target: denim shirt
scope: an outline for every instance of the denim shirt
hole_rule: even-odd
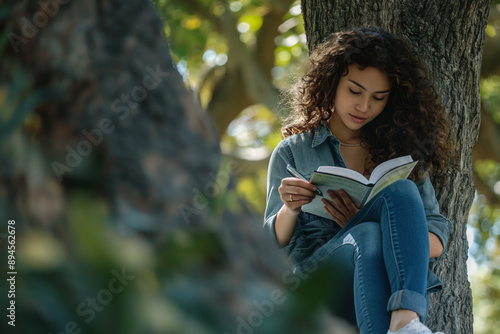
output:
[[[300,173],[309,179],[313,171],[320,166],[332,166],[347,167],[340,153],[339,140],[327,129],[326,124],[322,124],[312,132],[302,133],[288,137],[281,141],[272,153],[270,160],[267,179],[267,202],[264,225],[274,237],[277,243],[274,225],[277,213],[283,205],[278,190],[282,179],[291,176],[286,169],[287,164],[291,164]],[[341,229],[338,225],[330,220],[311,214],[301,212],[298,217],[294,233],[288,245],[284,247],[284,251],[296,261],[299,262],[311,255],[318,245],[324,244],[336,234]],[[444,248],[443,255],[447,248],[447,244],[452,228],[450,221],[440,214],[439,205],[435,196],[435,192],[427,173],[424,179],[416,182],[421,196],[428,224],[428,229],[439,238]]]

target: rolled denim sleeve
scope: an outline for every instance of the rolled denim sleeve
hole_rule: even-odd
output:
[[[417,183],[418,188],[422,199],[428,224],[429,231],[437,236],[440,240],[444,249],[442,255],[435,259],[431,259],[432,262],[438,259],[446,253],[448,240],[452,230],[452,225],[450,221],[440,213],[439,204],[436,198],[433,186],[427,174],[425,178]]]
[[[275,231],[275,224],[276,216],[283,204],[278,189],[280,187],[282,179],[288,176],[286,168],[287,164],[292,163],[293,159],[292,154],[288,145],[288,141],[286,140],[280,142],[271,155],[268,169],[267,182],[267,194],[264,227],[273,235],[276,242],[278,244]]]

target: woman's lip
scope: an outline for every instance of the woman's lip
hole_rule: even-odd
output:
[[[359,123],[361,123],[365,121],[366,119],[367,118],[358,117],[351,114],[350,115],[354,122]]]

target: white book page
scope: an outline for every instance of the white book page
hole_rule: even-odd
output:
[[[363,184],[368,184],[369,180],[361,174],[353,170],[347,168],[332,166],[320,166],[317,171],[317,172],[321,173],[337,175],[343,176],[350,179],[354,180]]]
[[[408,156],[404,156],[392,159],[384,162],[379,165],[373,170],[369,179],[370,183],[374,184],[385,174],[389,171],[397,167],[402,165],[407,164],[413,161],[411,155],[406,155]]]
[[[369,200],[375,196],[379,192],[384,188],[396,181],[402,179],[406,179],[412,171],[414,167],[417,163],[417,161],[401,166],[395,168],[389,173],[383,175],[377,182],[374,188],[373,188],[369,197],[367,200]]]
[[[389,171],[399,166],[407,164],[413,161],[411,155],[407,155],[389,160],[384,162],[379,165],[373,170],[369,179],[363,176],[362,174],[350,169],[341,167],[331,166],[320,166],[316,172],[343,176],[350,179],[354,180],[366,185],[370,184],[374,184],[385,174]]]

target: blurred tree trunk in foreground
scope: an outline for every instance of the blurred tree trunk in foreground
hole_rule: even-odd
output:
[[[431,306],[427,323],[432,329],[452,333],[472,333],[473,316],[472,311],[472,299],[467,274],[466,263],[468,246],[466,236],[466,226],[468,214],[474,195],[471,160],[472,148],[478,137],[480,117],[479,76],[480,72],[485,29],[489,10],[490,0],[460,0],[452,4],[438,1],[416,1],[408,0],[395,2],[387,0],[365,1],[348,1],[302,0],[302,9],[308,44],[310,50],[333,32],[353,27],[367,25],[377,25],[395,34],[409,39],[426,63],[451,119],[451,125],[457,139],[457,150],[460,155],[459,171],[450,170],[447,177],[448,186],[435,190],[443,212],[453,223],[454,228],[447,254],[432,267],[445,284],[445,290],[431,297]]]
[[[162,25],[149,1],[23,1],[1,2],[0,29],[5,37],[0,72],[0,98],[2,103],[0,173],[0,214],[2,222],[15,218],[17,235],[17,327],[7,327],[7,333],[85,332],[90,333],[216,333],[226,332],[293,333],[330,332],[339,325],[320,311],[330,283],[313,279],[288,286],[280,276],[287,264],[262,231],[262,219],[251,214],[235,192],[233,180],[240,170],[237,164],[221,163],[218,135],[210,120],[187,92],[171,60]],[[2,306],[8,304],[6,293],[1,295]]]

